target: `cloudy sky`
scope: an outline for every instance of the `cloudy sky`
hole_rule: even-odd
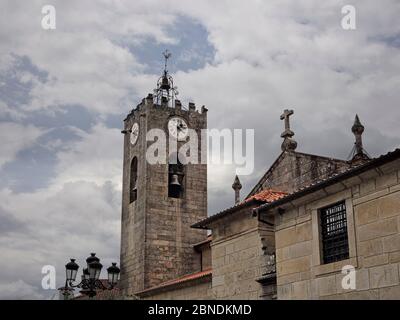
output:
[[[366,128],[364,136],[365,148],[374,157],[400,145],[400,57],[400,4],[399,0],[319,1],[260,0],[134,1],[0,1],[0,298],[50,298],[57,292],[41,290],[41,266],[54,265],[57,269],[57,284],[61,285],[64,278],[64,264],[69,257],[77,257],[80,265],[89,252],[95,251],[106,265],[119,258],[122,150],[122,119],[148,92],[152,92],[163,65],[160,53],[167,48],[174,54],[169,67],[179,88],[180,100],[208,106],[209,128],[255,128],[255,173],[241,177],[245,194],[279,154],[283,127],[279,117],[284,108],[295,109],[292,124],[299,151],[346,159],[354,144],[350,129],[356,112]],[[232,204],[234,167],[230,166],[209,166],[209,215]],[[344,30],[341,26],[341,6],[351,3],[356,9],[356,30]],[[51,3],[56,9],[56,30],[43,30],[41,7]]]

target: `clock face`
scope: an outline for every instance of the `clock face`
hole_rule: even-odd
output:
[[[132,125],[130,137],[130,141],[132,145],[135,145],[138,139],[139,133],[139,127],[138,123],[135,123]]]
[[[168,127],[169,133],[180,141],[185,140],[188,134],[188,126],[186,122],[183,118],[177,117],[172,117],[168,122]]]

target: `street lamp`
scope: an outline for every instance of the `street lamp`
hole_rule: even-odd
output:
[[[91,256],[86,259],[87,267],[89,274],[89,279],[93,281],[95,281],[99,279],[102,267],[103,267],[101,263],[100,264],[100,259],[95,256],[95,253],[91,253]]]
[[[117,283],[119,279],[120,270],[116,265],[116,263],[112,263],[112,267],[111,265],[107,270],[108,274],[108,282],[113,285],[115,286]]]
[[[76,281],[76,278],[79,267],[74,258],[65,265],[66,269],[66,280],[65,287],[60,289],[65,295],[75,288],[79,288],[82,289],[81,292],[87,295],[91,298],[95,296],[97,289],[104,290],[110,290],[114,288],[118,282],[119,278],[120,270],[115,262],[107,269],[108,275],[108,286],[104,285],[102,281],[99,279],[103,265],[100,263],[100,259],[97,257],[95,253],[91,253],[91,255],[86,259],[87,267],[83,269],[82,279],[80,283],[76,285],[72,284]]]
[[[66,264],[66,279],[68,282],[72,282],[75,281],[78,269],[79,269],[79,267],[77,263],[75,263],[75,259],[70,259],[70,262]]]

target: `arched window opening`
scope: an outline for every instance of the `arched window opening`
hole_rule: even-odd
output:
[[[132,160],[130,170],[130,203],[131,203],[137,200],[137,170],[138,164],[137,157],[134,157]]]
[[[184,166],[179,160],[178,156],[176,156],[177,160],[173,159],[173,161],[172,162],[170,158],[170,162],[168,166],[168,197],[175,198],[182,198],[183,194],[184,186],[183,187],[184,179]]]

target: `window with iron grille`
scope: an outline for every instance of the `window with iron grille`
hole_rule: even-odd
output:
[[[345,202],[341,202],[334,205],[321,209],[320,210],[320,218],[322,242],[322,247],[323,263],[325,264],[350,258],[349,257],[349,251],[347,227],[346,207]]]

